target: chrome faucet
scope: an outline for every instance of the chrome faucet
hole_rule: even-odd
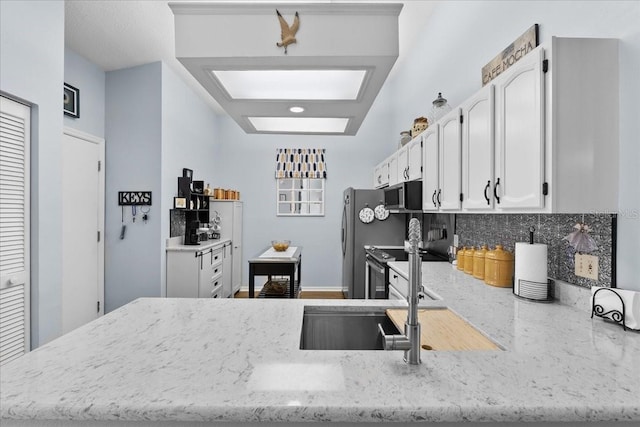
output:
[[[421,234],[420,223],[418,219],[412,218],[409,224],[409,242],[408,255],[409,269],[409,287],[407,300],[408,304],[408,314],[404,329],[404,335],[386,335],[382,326],[378,323],[378,327],[383,339],[383,346],[385,350],[403,350],[405,353],[404,359],[406,363],[416,365],[421,363],[420,356],[420,324],[418,321],[418,300],[424,297],[421,281],[421,259],[418,246],[421,239]]]

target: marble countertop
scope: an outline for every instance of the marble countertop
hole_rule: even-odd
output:
[[[443,297],[444,301],[426,301],[423,305],[446,306],[462,316],[506,350],[502,351],[455,352],[422,351],[422,365],[405,365],[402,352],[368,351],[321,351],[299,350],[304,306],[345,306],[352,310],[405,305],[401,301],[252,299],[139,299],[57,339],[2,367],[0,413],[4,423],[11,419],[206,422],[227,421],[250,422],[370,422],[393,421],[409,422],[556,421],[640,421],[640,335],[599,319],[590,319],[588,313],[568,306],[529,302],[515,298],[509,289],[490,287],[452,268],[448,263],[423,263],[423,284]]]
[[[187,252],[202,251],[211,248],[220,246],[221,247],[225,244],[230,242],[230,239],[217,239],[211,240],[201,241],[199,245],[186,245],[178,243],[172,241],[168,242],[166,247],[166,251]],[[179,236],[180,241],[182,240],[182,236]]]

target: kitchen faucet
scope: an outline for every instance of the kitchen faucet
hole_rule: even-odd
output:
[[[421,259],[418,246],[421,238],[421,231],[419,219],[411,218],[409,225],[409,244],[408,253],[409,271],[408,310],[408,314],[404,329],[405,334],[399,335],[386,335],[382,326],[378,323],[378,327],[383,339],[383,346],[385,350],[403,350],[405,353],[404,360],[406,363],[416,365],[421,363],[420,356],[420,324],[418,321],[418,305],[419,299],[424,298],[423,288],[421,282]]]

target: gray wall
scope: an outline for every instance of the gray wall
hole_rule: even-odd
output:
[[[272,239],[290,239],[293,245],[304,246],[302,285],[308,287],[327,287],[340,288],[342,279],[342,257],[340,236],[343,192],[346,187],[371,188],[373,180],[373,167],[398,147],[389,145],[389,141],[399,139],[390,133],[387,125],[392,106],[387,99],[389,94],[383,89],[356,136],[324,136],[260,135],[245,134],[234,121],[227,117],[220,118],[219,144],[216,153],[216,179],[211,186],[239,190],[244,204],[243,258],[242,262],[244,285],[248,284],[248,258],[254,257],[270,245]],[[327,177],[325,191],[325,217],[276,217],[275,162],[276,148],[326,148]]]
[[[79,89],[80,93],[80,118],[75,118],[68,116],[63,116],[63,125],[82,131],[97,137],[104,138],[105,132],[105,72],[98,66],[65,46],[64,55],[64,77],[65,83],[69,84]]]
[[[161,62],[106,73],[106,178],[105,205],[106,209],[105,224],[105,313],[140,297],[161,295],[161,266],[160,249],[165,245],[161,238],[161,138],[162,121],[161,106]],[[127,228],[124,239],[119,239],[122,223],[122,209],[118,204],[117,191],[152,191],[153,204],[148,223],[144,224],[138,211],[137,221],[133,224],[131,207],[124,207],[124,221]]]
[[[162,192],[158,201],[162,200],[161,213],[161,239],[163,243],[158,249],[162,265],[162,296],[166,291],[165,246],[164,242],[170,235],[169,211],[173,206],[173,197],[177,195],[177,177],[182,176],[182,168],[188,168],[193,170],[193,179],[213,184],[214,180],[214,152],[217,142],[216,132],[217,128],[217,119],[210,107],[187,86],[166,64],[162,64]],[[154,209],[156,215],[160,212]]]
[[[404,62],[390,84],[394,90],[394,105],[397,110],[392,126],[394,133],[408,128],[413,118],[426,114],[431,107],[431,102],[440,90],[452,106],[458,105],[481,87],[480,69],[499,52],[534,23],[540,24],[540,42],[549,42],[552,36],[575,37],[611,37],[620,39],[620,182],[618,228],[618,287],[640,290],[640,265],[636,262],[640,249],[640,193],[637,186],[640,181],[640,145],[637,140],[640,130],[638,101],[640,86],[640,2],[612,1],[591,1],[578,3],[571,1],[454,1],[439,3],[430,19],[426,22],[414,48],[412,57]]]
[[[58,336],[61,330],[61,293],[62,263],[60,246],[61,234],[61,172],[62,96],[64,65],[64,1],[46,1],[13,2],[0,1],[0,91],[33,104],[32,112],[31,175],[31,315],[31,329],[32,345],[36,347]]]
[[[111,311],[139,297],[166,295],[165,242],[169,235],[169,211],[173,205],[173,197],[177,195],[177,177],[182,175],[182,168],[186,167],[194,170],[194,179],[213,182],[216,117],[211,109],[165,64],[158,62],[106,73],[106,191],[105,268],[105,311]],[[152,191],[153,200],[147,223],[142,222],[140,211],[134,224],[131,207],[124,207],[124,220],[127,227],[124,240],[119,238],[122,225],[122,209],[117,203],[117,192],[136,190]]]

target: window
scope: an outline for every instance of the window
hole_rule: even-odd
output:
[[[324,216],[324,200],[325,178],[280,178],[276,180],[277,182],[277,216]]]

